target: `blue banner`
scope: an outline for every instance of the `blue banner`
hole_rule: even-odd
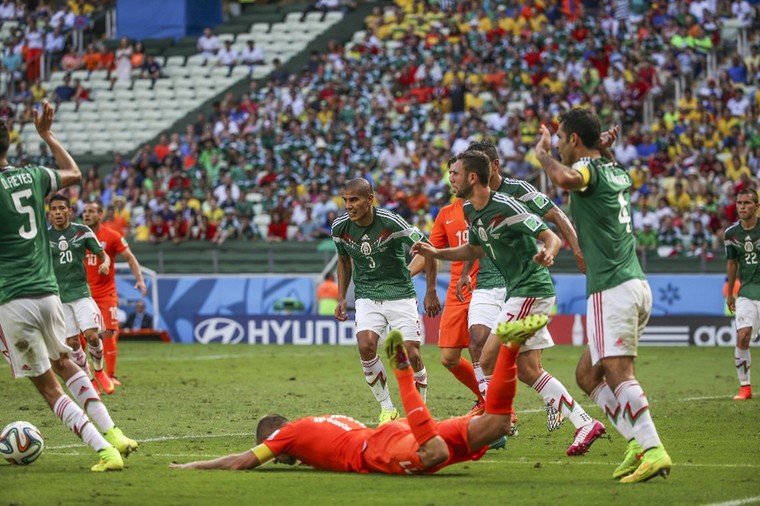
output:
[[[275,309],[275,302],[285,299],[296,299],[305,305],[301,315],[313,315],[316,311],[315,290],[317,278],[312,276],[292,277],[266,276],[160,276],[158,280],[159,319],[156,323],[157,328],[167,330],[175,342],[197,342],[196,332],[203,336],[232,332],[231,327],[220,324],[221,330],[209,325],[202,332],[197,330],[200,321],[215,318],[231,319],[242,325],[246,336],[253,335],[256,342],[259,327],[251,327],[251,323],[241,321],[251,315],[263,315],[276,316],[284,313]],[[722,294],[724,279],[722,275],[652,275],[648,277],[653,293],[653,317],[687,315],[724,316],[724,302]],[[557,313],[564,315],[586,314],[585,279],[582,275],[554,275],[557,297]],[[122,318],[134,311],[134,302],[141,299],[140,293],[133,287],[135,281],[128,275],[117,275],[117,284]],[[424,276],[419,276],[414,280],[419,300],[419,308],[422,313],[425,288]],[[437,284],[440,301],[445,301],[449,277],[440,275]],[[309,330],[292,328],[286,332],[295,332],[298,342],[303,331],[303,342],[309,339],[308,332],[323,332],[316,328]],[[150,280],[146,278],[149,294],[145,301],[147,313],[153,315]],[[282,329],[273,324],[265,334],[276,340]]]
[[[282,345],[286,344],[303,345],[355,345],[353,319],[341,322],[332,317],[308,316],[233,315],[226,317],[207,317],[199,316],[195,317],[191,342],[203,344],[215,343],[226,344],[263,344]],[[184,335],[182,341],[185,342]]]

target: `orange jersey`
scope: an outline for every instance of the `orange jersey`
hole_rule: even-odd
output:
[[[434,247],[438,248],[448,247],[456,248],[469,242],[469,230],[463,214],[463,199],[457,199],[454,203],[446,206],[441,209],[435,220],[429,240]],[[456,296],[456,286],[461,276],[464,262],[460,261],[451,262],[451,276],[445,304],[461,304]],[[470,275],[473,281],[473,290],[479,262],[475,262],[471,270]],[[470,303],[471,293],[465,292],[465,305]]]
[[[316,469],[344,472],[402,474],[433,473],[442,468],[456,463],[480,459],[487,450],[487,446],[473,451],[469,450],[468,427],[470,417],[460,417],[444,420],[436,424],[439,434],[449,447],[450,457],[446,462],[428,470],[422,470],[417,452],[419,448],[406,419],[399,419],[372,429],[349,417],[340,415],[325,415],[295,420],[276,431],[263,443],[276,455],[287,454]]]
[[[338,415],[326,415],[299,419],[289,423],[273,433],[268,439],[262,442],[276,455],[287,454],[316,469],[346,472],[368,472],[365,468],[362,455],[366,440],[373,430],[350,417]]]
[[[111,267],[107,275],[102,275],[98,273],[99,262],[96,256],[90,252],[87,253],[85,263],[87,274],[88,283],[90,287],[92,298],[96,300],[116,293],[115,278],[115,271],[114,267],[117,254],[121,253],[127,249],[128,245],[124,237],[116,231],[105,226],[101,225],[98,231],[95,235],[106,253],[110,257],[111,263]]]

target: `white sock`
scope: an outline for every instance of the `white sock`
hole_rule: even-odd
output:
[[[621,417],[627,418],[632,430],[634,436],[639,444],[645,451],[660,445],[661,442],[652,419],[647,398],[637,380],[630,380],[619,385],[615,392],[615,394],[621,406]]]
[[[87,364],[86,357],[85,353],[81,346],[76,349],[72,349],[71,357],[75,364],[84,370]]]
[[[90,380],[84,372],[79,372],[70,378],[65,384],[78,404],[86,411],[88,416],[93,420],[103,434],[115,425]]]
[[[391,410],[395,408],[390,398],[389,390],[387,386],[387,376],[383,364],[378,355],[370,361],[361,361],[362,367],[364,371],[365,378],[373,394],[383,409]]]
[[[750,376],[751,358],[750,353],[750,349],[742,350],[737,347],[735,350],[735,365],[739,381],[741,386],[746,386],[751,385]]]
[[[69,397],[64,394],[55,403],[53,409],[56,416],[73,432],[82,439],[85,443],[96,451],[102,450],[111,446],[98,431],[81,408],[74,403]]]
[[[481,395],[485,398],[486,393],[487,389],[486,379],[479,362],[474,362],[472,363],[479,389]]]
[[[602,410],[619,433],[628,441],[634,438],[633,432],[629,422],[622,414],[620,404],[618,400],[613,392],[606,382],[602,382],[592,391],[591,396],[594,401]]]
[[[483,396],[485,398],[487,393],[490,382],[492,378],[492,375],[484,375],[484,382],[481,384],[479,384],[480,389]]]
[[[565,418],[569,419],[577,429],[594,421],[577,402],[573,398],[562,384],[548,372],[544,372],[532,386],[543,398],[545,404],[550,405],[559,410]]]
[[[415,386],[416,386],[424,402],[426,402],[427,386],[427,374],[426,369],[424,366],[421,370],[414,373]]]
[[[103,368],[103,346],[102,341],[99,337],[97,346],[93,347],[88,342],[88,351],[92,361],[94,370],[97,371],[101,371]]]

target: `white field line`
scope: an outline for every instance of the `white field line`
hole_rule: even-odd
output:
[[[760,495],[752,497],[717,503],[713,503],[703,506],[738,506],[747,504],[760,503]]]

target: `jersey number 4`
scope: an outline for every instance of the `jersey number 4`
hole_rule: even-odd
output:
[[[37,227],[35,213],[31,205],[25,205],[22,201],[22,199],[26,200],[32,197],[32,189],[26,189],[12,194],[12,198],[16,211],[21,215],[26,214],[29,218],[29,227],[27,230],[24,225],[19,227],[19,235],[24,239],[30,240],[37,236]]]

